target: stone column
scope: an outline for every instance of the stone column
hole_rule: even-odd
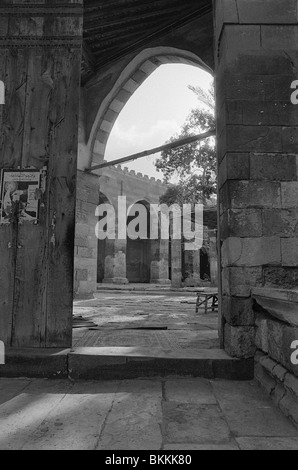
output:
[[[76,183],[82,35],[83,15],[83,0],[37,0],[28,2],[24,0],[6,0],[0,4],[0,79],[5,83],[6,99],[0,118],[0,169],[46,169],[44,185],[36,195],[40,200],[39,221],[35,224],[28,221],[18,225],[17,210],[9,225],[0,226],[0,257],[1,261],[0,280],[0,330],[6,344],[15,347],[71,347],[72,333],[73,273]]]
[[[170,284],[169,275],[169,240],[151,240],[151,277],[150,282],[156,284],[163,284],[165,285]]]
[[[256,285],[297,287],[298,271],[297,204],[298,184],[297,178],[298,106],[291,105],[291,82],[297,79],[298,61],[297,51],[298,45],[297,0],[272,1],[250,0],[215,0],[214,4],[215,14],[216,93],[217,115],[221,260],[221,280],[222,300],[221,304],[223,344],[228,353],[236,357],[252,357],[255,351],[254,328],[255,320],[252,307],[251,291]]]
[[[110,240],[106,239],[106,247],[105,270],[105,277],[102,283],[124,284],[128,284],[126,266],[126,256],[127,240]]]
[[[171,283],[172,287],[179,288],[181,287],[182,281],[182,251],[181,240],[176,240],[172,239],[171,244]]]
[[[200,256],[201,258],[200,250],[198,250],[193,252],[193,277],[195,285],[199,285],[201,280],[200,269],[201,269],[201,265]]]

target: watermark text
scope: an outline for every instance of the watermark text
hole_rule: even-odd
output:
[[[144,240],[169,240],[170,238],[174,240],[184,240],[185,244],[185,250],[196,251],[202,247],[203,243],[203,204],[184,204],[181,208],[178,204],[174,204],[169,207],[165,204],[150,204],[150,209],[143,204],[137,203],[127,208],[126,196],[118,196],[118,207],[115,209],[112,205],[107,203],[101,204],[96,208],[95,215],[99,219],[96,225],[95,232],[96,236],[99,240],[103,240],[107,239],[112,240],[126,240],[127,237],[133,240],[143,239]]]
[[[294,351],[291,356],[291,363],[294,365],[298,365],[298,340],[292,342],[291,349],[294,350]]]
[[[0,105],[1,105],[5,104],[5,86],[3,82],[4,81],[0,81]]]
[[[3,341],[0,341],[0,365],[4,365],[5,363],[5,346]]]

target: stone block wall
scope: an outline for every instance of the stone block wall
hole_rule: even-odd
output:
[[[298,78],[298,39],[297,2],[293,0],[218,0],[214,1],[216,40],[216,84],[220,218],[222,312],[222,331],[223,345],[228,353],[237,357],[249,357],[254,355],[255,349],[254,329],[255,317],[251,300],[251,291],[255,286],[294,287],[298,286],[298,246],[297,227],[298,175],[297,171],[298,107],[291,104],[291,82]]]
[[[298,313],[297,308],[298,296],[297,292],[284,290],[270,289],[257,289],[254,291],[256,318],[256,334],[255,339],[257,350],[255,358],[255,378],[271,397],[284,414],[290,418],[298,428],[298,365],[293,362],[293,357],[294,350],[292,347],[293,342],[298,340]]]

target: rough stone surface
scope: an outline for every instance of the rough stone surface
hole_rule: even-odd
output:
[[[250,173],[251,179],[258,180],[283,181],[292,181],[297,179],[297,174],[296,155],[282,154],[251,154],[250,159]]]
[[[245,298],[224,296],[222,300],[222,311],[225,318],[228,323],[233,326],[254,326],[255,322],[255,315],[253,309],[253,303],[251,298]]]
[[[275,181],[271,182],[265,181],[242,181],[230,180],[225,183],[220,192],[220,207],[221,213],[228,209],[269,208],[281,208],[281,196],[280,183]]]
[[[245,326],[247,327],[235,327],[228,324],[225,325],[224,336],[225,334],[224,341],[225,349],[229,355],[233,357],[244,358],[249,358],[254,356],[255,350],[255,332],[254,327]]]
[[[262,351],[266,353],[268,353],[269,349],[268,338],[268,329],[267,318],[262,316],[258,315],[256,319],[255,326],[256,324],[256,333],[255,340],[257,348]]]
[[[298,428],[298,379],[287,369],[283,367],[277,362],[271,359],[271,357],[267,355],[257,354],[255,360],[256,360],[255,373],[255,378],[271,397],[275,403],[287,417],[289,417],[295,424]]]
[[[296,267],[298,264],[298,238],[291,238],[287,239],[281,239],[282,263],[283,266],[292,267]]]
[[[293,181],[291,182],[282,182],[281,185],[281,191],[282,207],[286,209],[288,208],[292,208],[296,209],[297,205],[298,191],[298,183],[297,181]]]
[[[269,287],[294,288],[298,286],[298,267],[263,267],[264,282],[264,286]]]
[[[281,256],[280,239],[277,237],[244,238],[232,237],[225,240],[222,245],[222,264],[224,267],[229,266],[245,266],[250,267],[270,264],[273,265],[277,265],[281,263]]]
[[[221,239],[224,240],[229,237],[261,237],[263,233],[262,226],[262,211],[255,209],[247,209],[238,210],[240,209],[231,210],[225,211],[221,218]]]
[[[227,267],[222,270],[222,286],[223,294],[226,295],[244,297],[250,297],[252,288],[257,286],[261,286],[263,282],[262,271],[262,267]]]
[[[297,223],[298,213],[297,209],[281,210],[274,209],[272,210],[262,210],[262,230],[263,236],[268,237],[272,236],[289,237],[298,237],[298,230]]]
[[[220,164],[219,169],[219,187],[221,188],[226,181],[227,180],[248,180],[250,175],[250,168],[249,153],[239,153],[235,154],[231,153],[226,155]]]

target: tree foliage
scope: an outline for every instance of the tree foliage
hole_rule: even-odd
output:
[[[156,168],[163,173],[165,182],[170,183],[174,180],[175,184],[170,184],[169,188],[165,194],[161,199],[162,203],[172,204],[175,203],[181,204],[186,203],[206,203],[212,195],[216,194],[216,156],[214,142],[214,138],[209,138],[203,141],[190,144],[183,147],[162,152],[161,156],[155,163]],[[208,93],[204,91],[199,87],[194,87],[188,86],[196,95],[199,101],[204,103],[205,107],[199,106],[191,111],[179,134],[174,135],[169,142],[189,136],[205,132],[215,127],[214,108],[214,92],[212,88]]]

